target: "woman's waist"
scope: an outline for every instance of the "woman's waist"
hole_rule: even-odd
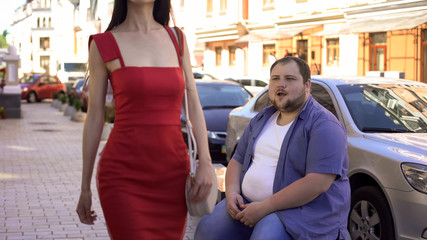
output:
[[[114,125],[126,125],[124,126],[139,125],[181,125],[180,116],[180,112],[178,111],[128,111],[124,112],[116,112],[115,120],[114,121]]]

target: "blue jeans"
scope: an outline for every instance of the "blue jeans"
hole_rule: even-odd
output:
[[[212,214],[203,216],[199,222],[195,234],[194,239],[197,240],[240,240],[292,240],[291,236],[286,231],[283,224],[275,213],[272,213],[264,217],[256,224],[254,228],[245,225],[239,221],[233,219],[227,212],[227,204],[226,199],[223,199],[215,208]]]

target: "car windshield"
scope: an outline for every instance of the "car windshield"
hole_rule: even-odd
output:
[[[40,76],[41,75],[24,75],[19,81],[19,83],[24,84],[31,84],[35,82]]]
[[[360,130],[364,132],[427,132],[427,87],[416,85],[376,84],[361,84],[357,85],[343,85],[338,87],[344,99],[352,117],[355,123]]]
[[[197,85],[197,88],[201,104],[203,109],[212,108],[232,108],[244,105],[252,97],[246,90],[239,86],[235,85],[211,84],[205,84],[203,85]]]
[[[84,80],[79,80],[75,82],[73,86],[74,89],[79,89],[82,85],[83,87],[84,81]]]

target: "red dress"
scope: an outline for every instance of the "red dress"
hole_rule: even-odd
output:
[[[185,86],[181,67],[126,67],[112,32],[107,32],[90,36],[89,44],[94,39],[104,63],[119,58],[122,67],[114,71],[109,76],[114,93],[116,116],[113,129],[105,146],[98,164],[97,179],[97,185],[102,207],[111,239],[139,240],[144,239],[182,239],[185,231],[187,212],[184,189],[186,177],[189,171],[189,163],[186,145],[183,139],[180,122],[181,106]],[[175,46],[180,64],[180,52],[175,36],[169,27],[165,27],[169,34]]]

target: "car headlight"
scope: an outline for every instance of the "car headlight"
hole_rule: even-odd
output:
[[[25,91],[29,91],[28,90],[27,86],[25,89],[24,87],[22,91],[27,92]]]
[[[411,163],[404,163],[400,166],[402,167],[402,171],[406,179],[411,186],[415,189],[419,191],[427,194],[427,167],[426,165]]]

